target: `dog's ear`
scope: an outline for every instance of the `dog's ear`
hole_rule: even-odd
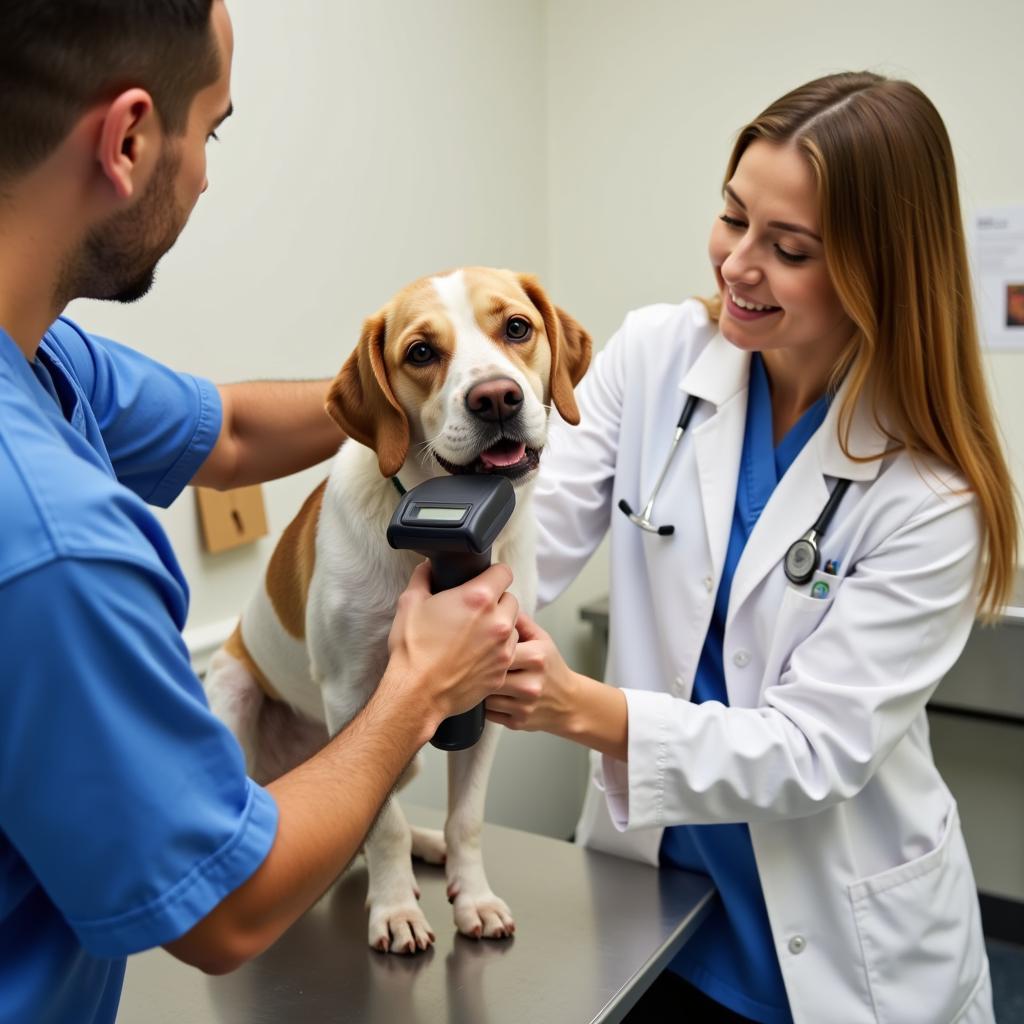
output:
[[[518,278],[529,299],[542,315],[551,350],[551,364],[550,385],[551,399],[563,419],[571,425],[577,425],[581,417],[572,391],[589,367],[592,349],[591,336],[574,318],[552,303],[534,275],[519,274]]]
[[[383,348],[386,331],[386,311],[382,310],[365,320],[359,341],[332,383],[326,403],[327,412],[351,438],[373,449],[377,455],[381,474],[386,477],[394,476],[404,463],[409,445],[409,426],[407,418],[389,384],[384,363]]]

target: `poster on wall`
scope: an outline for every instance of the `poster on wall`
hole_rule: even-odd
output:
[[[972,259],[983,344],[990,350],[1024,350],[1024,204],[979,209],[975,212],[972,239],[973,246]]]

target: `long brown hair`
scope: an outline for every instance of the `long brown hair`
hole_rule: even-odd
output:
[[[805,84],[777,100],[739,133],[724,180],[730,181],[745,150],[756,140],[796,146],[807,157],[816,179],[820,206],[820,226],[829,273],[844,309],[855,325],[855,335],[833,373],[833,386],[848,376],[850,387],[840,412],[840,444],[847,457],[859,458],[848,446],[853,410],[863,394],[868,396],[879,425],[896,445],[913,453],[928,453],[961,473],[978,500],[985,539],[979,608],[990,618],[1004,605],[1013,584],[1018,539],[1014,492],[984,380],[953,156],[945,126],[931,101],[913,84],[864,72],[831,75]],[[720,310],[717,298],[705,302],[715,320]]]

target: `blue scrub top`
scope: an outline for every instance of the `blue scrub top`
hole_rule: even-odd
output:
[[[209,454],[221,428],[221,405],[212,383],[172,371],[123,346],[92,336],[63,318],[49,329],[33,364],[0,332],[0,1024],[85,1024],[115,1020],[127,954],[171,941],[193,926],[261,865],[275,837],[278,810],[269,794],[248,779],[236,740],[210,712],[181,636],[188,605],[188,589],[164,532],[146,504],[169,505]]]
[[[790,1024],[792,1019],[770,927],[747,824],[676,826],[665,830],[660,854],[663,863],[707,874],[714,880],[720,898],[705,921],[669,967],[715,1000],[742,1015],[765,1024]],[[697,703],[712,700],[728,705],[723,662],[723,638],[732,580],[745,544],[777,484],[828,413],[828,399],[824,396],[806,411],[776,448],[773,444],[772,408],[767,375],[759,353],[751,358],[748,405],[735,508],[722,578],[709,628],[696,673],[692,698]]]

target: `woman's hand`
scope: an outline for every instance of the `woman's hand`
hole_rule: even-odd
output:
[[[519,640],[503,686],[486,700],[487,719],[513,730],[544,731],[569,739],[623,761],[628,758],[628,706],[622,690],[590,678],[570,669],[557,649],[551,637],[525,614],[520,614],[516,622]]]
[[[572,720],[578,709],[582,677],[572,671],[562,657],[549,634],[522,612],[516,622],[519,642],[501,690],[486,700],[487,718],[512,730],[544,731],[564,736],[570,735]]]

